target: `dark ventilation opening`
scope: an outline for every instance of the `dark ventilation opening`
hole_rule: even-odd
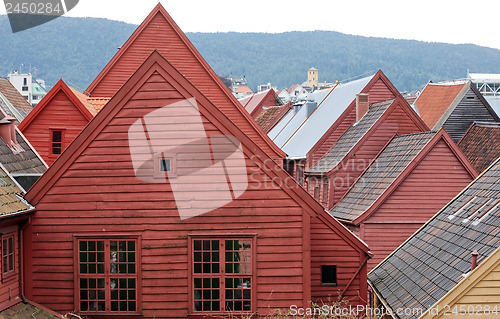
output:
[[[336,265],[322,265],[321,268],[321,281],[322,285],[327,285],[336,286],[337,284],[337,272]]]

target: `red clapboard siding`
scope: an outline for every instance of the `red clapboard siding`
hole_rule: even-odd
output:
[[[350,305],[363,304],[364,300],[360,300],[360,296],[366,296],[366,290],[363,282],[363,276],[366,276],[367,272],[366,266],[356,275],[362,261],[359,252],[353,251],[345,242],[342,238],[328,230],[324,223],[315,217],[311,222],[311,264],[312,268],[311,281],[311,294],[314,301],[327,303],[329,299],[334,300],[346,289],[344,296],[349,302]],[[337,274],[338,286],[323,286],[321,283],[321,265],[337,265]],[[347,286],[351,280],[351,284]]]
[[[112,97],[150,54],[156,49],[160,53],[207,98],[225,113],[228,118],[240,127],[245,128],[249,137],[256,141],[262,149],[274,159],[283,159],[285,155],[267,136],[250,117],[250,116],[222,82],[160,4],[158,4],[150,14],[91,84],[87,90],[92,96],[107,97]]]
[[[4,273],[4,268],[2,256],[2,252],[0,252],[0,275],[1,279],[0,290],[0,310],[3,310],[21,301],[20,294],[21,296],[20,285],[20,253],[19,236],[18,225],[13,225],[11,226],[5,226],[0,229],[0,235],[7,235],[14,234],[14,270],[13,274],[6,277]],[[0,240],[0,247],[2,243]]]
[[[87,124],[92,117],[88,111],[82,110],[83,105],[76,106],[76,103],[81,103],[61,79],[51,90],[48,94],[23,121],[18,127],[47,164],[51,166],[58,156],[51,153],[51,129],[63,130],[62,139],[62,150],[64,150],[76,137]]]
[[[344,134],[350,126],[356,122],[356,102],[354,100],[335,122],[329,130],[325,134],[307,154],[308,162],[307,168],[310,168],[316,164],[333,146],[343,133]],[[369,96],[369,103],[371,104],[391,99],[398,95],[399,93],[382,71],[378,71],[374,77],[360,93],[367,93]]]
[[[374,256],[368,263],[370,271],[426,222],[473,180],[473,178],[458,158],[456,154],[445,141],[441,138],[411,172],[384,201],[369,218],[364,221],[364,229],[361,233],[361,238],[368,243]]]
[[[224,119],[223,113],[208,101],[159,54],[155,51],[108,104],[95,118],[41,180],[26,196],[38,209],[26,233],[32,245],[30,251],[26,252],[27,264],[26,277],[27,297],[60,312],[74,310],[74,260],[74,234],[128,234],[141,236],[142,313],[145,318],[186,318],[189,312],[189,264],[188,239],[190,235],[222,236],[226,234],[255,235],[256,280],[253,287],[255,294],[255,310],[264,315],[275,308],[287,308],[293,305],[305,305],[311,298],[311,272],[311,259],[310,220],[322,215],[325,235],[331,237],[331,243],[324,240],[321,245],[329,244],[327,254],[355,256],[345,260],[345,276],[353,275],[361,264],[360,255],[366,255],[367,248],[332,218],[299,187],[276,165],[263,169],[265,160],[269,166],[269,160],[259,148],[252,147],[241,133],[233,123],[220,124]],[[180,221],[169,182],[149,184],[136,178],[125,139],[130,125],[153,110],[194,94],[198,103],[207,135],[229,134],[241,137],[246,160],[249,183],[247,191],[238,198],[224,206],[208,213]],[[211,180],[190,179],[192,190],[207,190]],[[367,288],[365,280],[352,284],[362,290]],[[188,135],[180,124],[179,138]],[[184,124],[188,126],[190,118],[186,117]]]
[[[347,192],[354,183],[376,157],[395,135],[402,135],[420,132],[424,132],[424,128],[420,125],[416,119],[417,115],[410,110],[408,105],[399,98],[390,107],[386,112],[388,114],[382,117],[354,148],[352,153],[348,154],[346,160],[340,164],[330,177],[334,190],[333,196],[329,199],[327,209],[331,209]]]

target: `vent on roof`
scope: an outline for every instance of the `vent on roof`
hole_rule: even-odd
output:
[[[467,202],[462,205],[459,209],[452,214],[453,215],[448,216],[448,219],[451,220],[456,216],[461,215],[461,213],[471,208],[474,203],[474,202],[479,198],[475,196]]]
[[[368,94],[362,93],[356,95],[356,122],[358,122],[367,112],[369,108],[369,98]]]
[[[485,210],[481,213],[476,215],[474,220],[473,221],[472,225],[475,226],[476,226],[480,223],[487,217],[491,214],[491,212],[495,211],[499,208],[500,204],[500,200],[497,200],[496,204],[490,209],[487,209]]]

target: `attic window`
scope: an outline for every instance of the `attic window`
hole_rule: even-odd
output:
[[[337,284],[337,272],[336,265],[322,265],[321,268],[321,284],[325,286],[336,286]]]
[[[171,160],[168,158],[160,158],[160,171],[163,172],[167,172],[171,171]]]
[[[52,129],[50,135],[51,139],[50,144],[51,142],[51,155],[56,155],[56,156],[61,154],[63,149],[63,145],[62,141],[63,141],[64,130],[58,129]]]

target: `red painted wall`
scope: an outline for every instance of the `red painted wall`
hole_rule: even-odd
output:
[[[64,129],[63,140],[63,150],[68,146],[88,123],[88,121],[63,91],[59,91],[54,97],[45,107],[33,120],[28,126],[24,128],[22,132],[35,149],[49,166],[59,157],[51,154],[51,129]]]
[[[473,179],[445,142],[441,139],[408,176],[372,215],[361,224],[360,236],[369,246],[374,256],[369,262],[369,270],[372,269],[442,208],[447,203],[472,181]]]
[[[6,277],[4,273],[2,254],[3,246],[0,236],[0,246],[2,250],[0,250],[0,275],[1,279],[0,284],[0,311],[1,311],[21,301],[20,294],[21,296],[20,283],[20,255],[19,234],[18,230],[19,226],[14,224],[9,226],[4,226],[0,228],[0,233],[2,236],[14,233],[14,273]]]
[[[135,121],[153,110],[184,98],[165,81],[166,75],[153,74],[149,79],[93,140],[80,156],[70,163],[66,171],[36,204],[37,212],[26,232],[27,241],[32,243],[30,251],[26,253],[26,294],[33,300],[62,313],[74,310],[74,235],[123,233],[141,236],[142,307],[145,318],[172,318],[186,317],[188,313],[188,297],[192,294],[188,288],[188,235],[255,234],[257,243],[256,252],[255,310],[264,315],[274,308],[305,304],[311,297],[311,266],[310,218],[299,198],[294,198],[277,185],[267,173],[250,160],[251,150],[246,150],[249,179],[248,190],[233,202],[204,215],[180,221],[169,183],[148,184],[137,179],[133,170],[128,147],[128,128]],[[359,253],[343,239],[332,241],[330,254],[351,256],[342,260],[359,264]],[[224,133],[219,129],[204,116],[204,125],[208,135]],[[204,188],[204,181],[196,181],[192,188],[200,190]],[[366,281],[357,284],[366,287]],[[104,116],[103,110],[96,120]]]

